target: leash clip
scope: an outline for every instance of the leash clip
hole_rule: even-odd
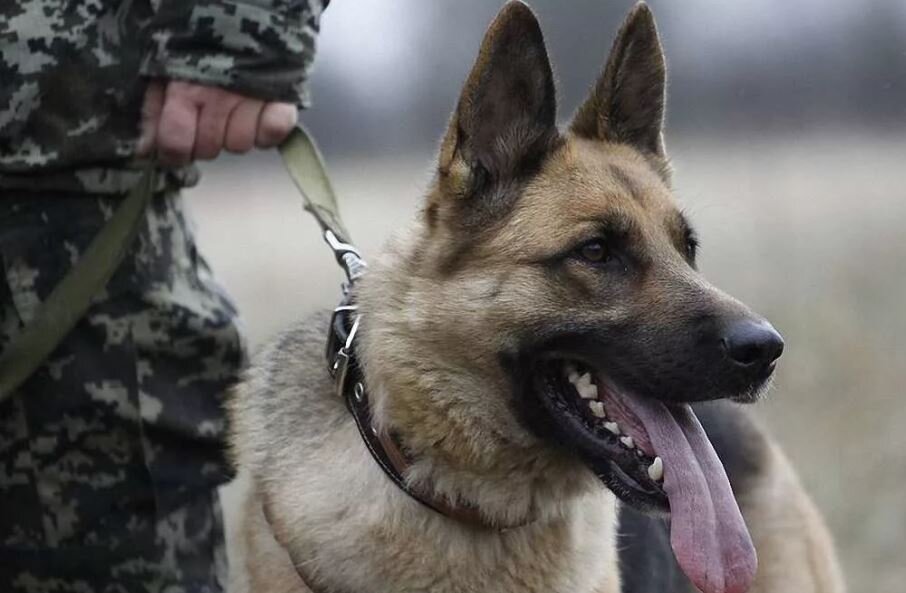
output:
[[[328,245],[332,250],[338,264],[343,268],[350,285],[354,284],[357,280],[363,276],[367,268],[367,265],[358,249],[354,246],[348,243],[341,241],[331,229],[324,230],[324,238]]]

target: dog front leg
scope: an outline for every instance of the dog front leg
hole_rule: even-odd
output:
[[[238,566],[233,572],[229,588],[230,593],[313,593],[300,577],[286,549],[277,541],[264,513],[261,498],[250,487],[240,509],[239,544],[241,558],[236,559]]]

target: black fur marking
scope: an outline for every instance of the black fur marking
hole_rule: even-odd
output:
[[[617,540],[622,588],[622,593],[682,593],[694,591],[675,560],[670,544],[668,522],[664,519],[651,517],[624,505],[619,506],[619,523]]]
[[[682,295],[678,286],[674,298],[654,310],[650,307],[640,307],[632,314],[613,321],[605,316],[597,320],[588,319],[581,325],[553,319],[546,327],[536,326],[520,340],[521,348],[527,351],[553,351],[562,353],[600,369],[620,388],[630,393],[671,403],[687,403],[735,397],[747,399],[763,390],[771,375],[771,368],[758,366],[741,367],[728,360],[720,343],[725,325],[735,319],[737,314],[698,294]],[[613,282],[603,284],[598,296],[604,302],[615,302],[634,291],[633,282]],[[603,290],[609,291],[609,298],[600,297]]]
[[[746,411],[737,404],[726,402],[708,402],[693,405],[693,409],[701,422],[726,470],[733,490],[738,498],[750,489],[753,481],[764,472],[768,453],[766,439]]]

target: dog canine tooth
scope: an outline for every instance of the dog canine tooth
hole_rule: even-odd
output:
[[[626,436],[620,438],[621,443],[626,447],[632,450],[635,446],[634,439],[630,436]]]
[[[599,401],[589,401],[588,405],[593,415],[599,418],[606,418],[606,414],[604,408],[603,403]]]
[[[664,472],[663,462],[660,457],[655,457],[653,463],[647,468],[647,472],[650,478],[654,481],[662,481]]]
[[[604,422],[604,428],[610,432],[616,435],[621,434],[620,428],[616,422]]]

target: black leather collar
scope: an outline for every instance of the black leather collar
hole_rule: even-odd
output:
[[[324,236],[349,280],[343,286],[343,297],[332,316],[328,333],[326,356],[329,370],[334,382],[337,396],[343,399],[369,452],[390,480],[410,497],[434,511],[472,526],[487,529],[505,530],[513,526],[501,526],[484,518],[476,507],[466,504],[456,504],[444,498],[417,491],[408,485],[403,476],[404,472],[412,464],[394,435],[380,432],[375,428],[367,390],[362,370],[356,355],[356,342],[361,316],[354,297],[354,285],[364,274],[366,265],[356,248],[340,240],[328,229]]]
[[[359,316],[357,306],[352,303],[348,294],[335,310],[331,320],[327,351],[327,358],[330,372],[334,379],[337,393],[344,401],[357,426],[363,441],[374,459],[389,478],[402,490],[415,499],[424,504],[423,500],[410,490],[401,474],[397,470],[390,456],[379,440],[377,431],[373,425],[369,399],[361,369],[355,351],[355,338],[358,330]]]
[[[335,310],[330,323],[327,353],[329,369],[334,379],[337,395],[343,399],[369,452],[387,476],[399,489],[424,506],[445,516],[477,528],[503,531],[512,527],[499,525],[483,517],[476,507],[466,504],[454,504],[446,499],[416,490],[406,483],[403,474],[410,464],[410,460],[394,435],[380,432],[374,426],[368,393],[355,351],[356,338],[360,320],[360,314],[350,295],[351,291],[345,290],[344,299]]]

